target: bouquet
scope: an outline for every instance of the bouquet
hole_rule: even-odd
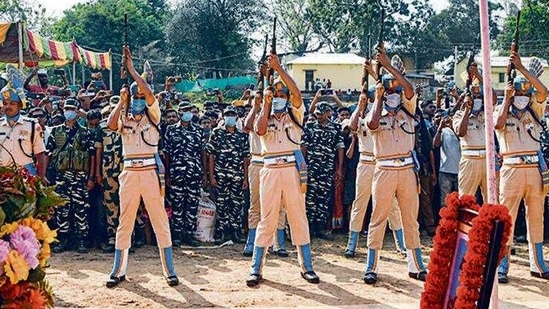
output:
[[[25,168],[13,166],[0,167],[0,308],[53,308],[53,292],[45,277],[44,269],[47,265],[47,260],[50,256],[50,244],[55,241],[56,233],[49,228],[46,222],[53,212],[54,208],[65,204],[64,200],[54,192],[54,187],[48,186],[46,182],[39,177],[30,175]]]

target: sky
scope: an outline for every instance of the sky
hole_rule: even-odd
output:
[[[88,0],[37,0],[40,4],[46,8],[48,15],[58,16],[62,15],[63,11],[69,8],[78,3],[84,3]],[[438,12],[443,9],[448,5],[448,0],[429,0],[434,9]]]

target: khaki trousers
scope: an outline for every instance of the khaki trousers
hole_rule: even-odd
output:
[[[134,224],[141,197],[142,197],[146,208],[149,215],[152,226],[154,230],[159,248],[166,248],[172,246],[168,218],[164,206],[164,201],[161,195],[159,179],[155,169],[131,170],[125,169],[119,176],[120,187],[119,191],[120,199],[120,210],[119,225],[116,234],[116,249],[123,250],[130,248],[131,244],[131,236],[134,228]]]
[[[484,201],[487,201],[487,184],[486,163],[484,157],[474,158],[470,158],[462,156],[459,164],[458,181],[458,188],[460,196],[466,195],[470,195],[475,196],[476,193],[479,186],[481,187],[482,196]]]
[[[310,243],[310,239],[308,221],[306,215],[305,202],[300,187],[300,181],[299,174],[294,164],[289,164],[284,166],[263,167],[260,172],[260,207],[261,219],[257,227],[255,243],[255,247],[267,247],[272,245],[274,236],[278,225],[282,204],[286,209],[287,219],[290,226],[292,242],[296,247]]]
[[[260,171],[263,167],[263,164],[251,163],[248,168],[248,179],[250,195],[250,207],[248,211],[248,225],[249,229],[255,229],[259,223],[261,214],[260,207]],[[281,207],[277,230],[278,229],[285,229],[286,221],[286,216],[285,209]]]
[[[367,245],[369,249],[379,250],[382,249],[383,241],[388,217],[396,196],[401,215],[402,225],[405,243],[407,249],[414,249],[420,247],[419,226],[417,219],[419,205],[416,176],[412,168],[390,170],[384,169],[376,168],[374,172],[374,180],[372,185],[373,207],[372,216],[369,227]]]

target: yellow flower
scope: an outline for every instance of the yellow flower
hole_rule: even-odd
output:
[[[47,265],[47,261],[50,257],[51,256],[51,252],[49,243],[45,242],[42,245],[40,252],[38,256],[39,261],[39,265],[42,267],[44,267]]]
[[[41,220],[30,217],[22,220],[21,224],[28,227],[32,228],[35,233],[38,240],[43,241],[48,243],[52,243],[55,239],[57,235],[55,231],[50,230],[46,222]]]
[[[14,232],[19,226],[20,225],[16,222],[12,222],[12,223],[3,225],[0,230],[0,238],[6,235],[8,235]]]
[[[25,260],[23,256],[21,256],[17,251],[13,250],[9,254],[5,262],[4,269],[7,276],[9,277],[12,284],[15,284],[21,280],[27,280],[29,273],[29,267]]]

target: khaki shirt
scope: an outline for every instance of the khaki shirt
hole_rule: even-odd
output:
[[[500,148],[500,152],[502,156],[511,155],[534,154],[539,150],[540,146],[539,142],[533,139],[528,132],[530,129],[531,135],[539,141],[541,132],[541,126],[534,119],[530,112],[523,113],[521,118],[519,119],[513,115],[509,110],[505,126],[502,130],[496,130],[496,135],[498,139]],[[494,118],[497,119],[497,113],[502,106],[501,105],[496,107],[494,114]]]
[[[378,128],[370,131],[372,135],[374,147],[374,155],[378,160],[410,156],[415,144],[415,134],[406,133],[401,127],[410,132],[415,132],[415,120],[401,109],[406,108],[413,115],[416,108],[416,94],[409,100],[402,96],[402,107],[395,115],[391,115],[385,110],[382,111],[382,116],[380,120]],[[371,111],[367,118],[371,119]]]
[[[485,149],[486,142],[485,141],[485,115],[483,111],[477,116],[470,114],[468,122],[466,135],[460,138],[460,145],[462,150],[474,150]],[[453,126],[454,132],[459,132],[459,125],[465,114],[465,110],[459,110],[455,115],[453,121]]]
[[[262,155],[264,155],[293,153],[295,150],[299,150],[300,146],[302,131],[292,120],[289,115],[286,113],[282,115],[280,120],[276,119],[275,116],[269,116],[267,131],[261,138]],[[304,112],[304,103],[298,108],[292,107],[292,112],[298,122],[303,124]],[[288,134],[292,140],[291,142],[286,133],[286,129],[288,130]]]
[[[0,147],[0,166],[7,166],[12,163],[11,155],[13,156],[16,165],[21,166],[31,163],[33,163],[32,155],[41,153],[45,151],[44,136],[43,131],[39,123],[35,120],[21,115],[13,127],[10,126],[6,118],[0,118],[0,144],[4,147]],[[32,123],[35,122],[34,127],[34,140],[31,142],[32,128]]]
[[[359,152],[362,154],[372,154],[373,156],[374,149],[374,145],[372,135],[369,130],[366,123],[365,119],[361,118],[359,122],[357,130],[357,134],[359,145]]]
[[[250,146],[250,154],[253,155],[261,155],[262,151],[261,146],[261,137],[253,130],[248,133],[248,137]]]
[[[158,143],[160,139],[160,134],[153,124],[149,121],[149,117],[144,114],[138,122],[130,113],[126,116],[123,111],[118,123],[118,131],[122,137],[123,150],[122,150],[124,158],[137,158],[150,157],[158,151]],[[158,101],[155,101],[152,105],[147,106],[148,112],[151,120],[160,119],[160,110]]]

